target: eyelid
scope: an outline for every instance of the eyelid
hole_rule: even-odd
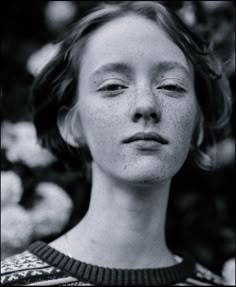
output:
[[[157,89],[158,87],[169,86],[175,86],[180,88],[184,90],[187,90],[187,86],[184,82],[179,79],[175,78],[170,78],[163,80],[159,85],[158,83]]]
[[[113,78],[115,79],[110,79],[103,81],[103,83],[98,86],[98,90],[102,90],[102,89],[112,85],[124,86],[122,87],[127,88],[127,84],[122,81],[123,80],[117,79]]]

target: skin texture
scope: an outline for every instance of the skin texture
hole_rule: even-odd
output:
[[[179,47],[175,45],[162,29],[153,22],[137,15],[129,15],[111,21],[105,24],[91,35],[82,59],[78,81],[77,110],[77,120],[76,125],[79,137],[83,136],[84,140],[88,145],[93,158],[92,167],[92,184],[91,197],[89,209],[85,216],[68,234],[69,245],[74,258],[96,265],[114,268],[149,268],[169,266],[175,264],[174,257],[166,245],[165,234],[165,220],[170,186],[172,177],[176,174],[183,164],[189,151],[191,139],[196,122],[198,107],[194,89],[194,79],[193,70]],[[146,132],[156,132],[167,140],[168,144],[150,145],[142,142],[138,144],[124,144],[123,140],[141,131]],[[67,130],[68,121],[59,120],[59,128],[64,138]],[[63,239],[59,238],[52,246],[63,252]],[[72,139],[78,135],[70,135]]]
[[[195,119],[197,107],[191,67],[187,62],[182,52],[171,40],[167,38],[164,32],[147,19],[139,18],[139,26],[137,29],[137,16],[130,16],[126,21],[119,19],[107,24],[93,35],[83,58],[79,80],[78,109],[84,134],[95,163],[109,176],[132,183],[153,183],[171,178],[180,168],[185,160],[189,150]],[[168,140],[169,144],[163,145],[157,150],[149,152],[135,148],[133,144],[121,144],[124,139],[140,131],[153,131],[158,133]],[[186,68],[187,75],[177,68],[164,72],[153,68],[153,66],[164,61],[177,62]],[[115,68],[107,72],[100,72],[94,76],[94,72],[110,63],[126,63],[129,68],[119,72]],[[174,92],[163,85],[177,84],[184,88],[187,92]],[[111,92],[106,90],[108,84],[119,85],[113,87]],[[138,112],[142,116],[136,121],[135,116]],[[155,114],[158,120],[154,121],[150,114]],[[143,23],[150,26],[144,29]],[[120,22],[119,27],[116,23]]]

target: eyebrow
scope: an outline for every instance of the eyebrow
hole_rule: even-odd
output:
[[[95,70],[91,75],[91,77],[99,76],[100,74],[112,72],[127,73],[132,73],[132,66],[131,66],[127,63],[117,62],[113,62],[115,63],[109,63],[102,66]],[[185,75],[189,77],[191,73],[191,71],[181,63],[174,61],[162,61],[155,64],[153,64],[151,71],[154,72],[158,71],[159,72],[166,72],[177,69],[184,73]]]
[[[115,63],[109,63],[102,66],[97,69],[93,72],[92,71],[91,77],[98,76],[101,74],[105,73],[114,72],[124,73],[128,73],[128,74],[132,72],[132,70],[131,66],[127,63],[113,62]]]
[[[188,76],[190,76],[191,72],[190,69],[189,69],[182,64],[178,62],[172,61],[163,61],[154,66],[155,71],[156,69],[162,72],[167,72],[171,70],[177,69],[179,70]]]

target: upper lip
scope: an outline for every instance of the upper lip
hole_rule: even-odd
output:
[[[124,143],[128,143],[139,140],[145,140],[156,141],[162,144],[167,144],[168,142],[169,141],[157,133],[155,132],[149,132],[143,133],[145,132],[139,132],[135,134],[128,138],[123,141]]]

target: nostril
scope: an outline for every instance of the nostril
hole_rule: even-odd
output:
[[[142,118],[142,114],[140,113],[136,113],[135,115],[135,119],[138,120],[141,118]]]
[[[136,121],[138,121],[143,118],[145,120],[153,120],[154,122],[158,122],[158,117],[157,113],[154,112],[149,114],[150,113],[143,113],[137,112],[136,114],[135,112],[134,119]]]
[[[150,116],[152,119],[157,120],[158,118],[157,114],[155,113],[151,113]]]

